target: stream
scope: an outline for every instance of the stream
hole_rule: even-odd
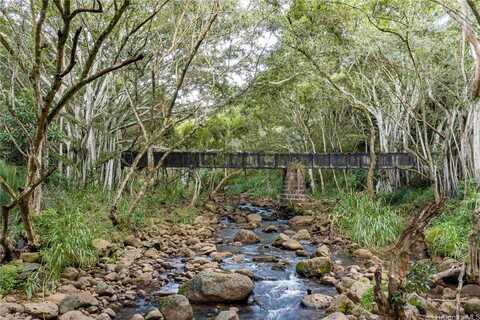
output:
[[[276,239],[279,233],[288,228],[288,220],[282,220],[274,209],[258,207],[250,204],[244,204],[237,207],[247,213],[256,213],[262,215],[262,223],[253,230],[260,239],[259,243],[248,245],[238,245],[233,243],[233,239],[238,230],[242,229],[242,224],[238,224],[225,217],[221,222],[217,235],[218,241],[217,248],[219,252],[226,251],[231,252],[234,256],[243,255],[244,259],[240,262],[236,262],[233,257],[224,258],[220,266],[224,270],[249,269],[255,276],[255,288],[247,303],[241,304],[192,304],[195,320],[213,319],[222,310],[226,310],[232,306],[238,307],[240,319],[258,320],[288,320],[301,319],[306,320],[321,319],[326,311],[306,308],[300,303],[307,292],[324,294],[334,296],[337,292],[335,287],[322,284],[314,279],[302,278],[295,273],[295,266],[298,261],[306,258],[296,256],[295,252],[282,249],[272,246],[272,242]],[[158,305],[150,302],[158,299],[151,298],[178,292],[179,284],[171,281],[168,285],[154,289],[150,288],[150,299],[141,298],[136,301],[135,306],[125,309],[117,314],[117,319],[128,320],[135,313],[144,314]],[[353,262],[350,256],[339,251],[332,250],[332,260],[347,266]],[[182,259],[171,259],[171,263],[179,272],[183,271]],[[305,249],[309,254],[313,254],[317,246],[301,241]],[[273,225],[277,228],[278,232],[267,233],[262,230],[268,225]]]

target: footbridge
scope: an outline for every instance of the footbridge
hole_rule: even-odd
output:
[[[366,169],[370,167],[371,159],[369,153],[276,153],[242,152],[235,153],[223,152],[173,151],[162,151],[158,150],[153,152],[153,164],[166,168],[212,168],[257,169],[284,169],[283,188],[281,200],[285,202],[296,202],[305,200],[305,181],[304,168],[311,169],[315,168],[322,169],[342,169],[346,170],[359,169]],[[395,169],[408,170],[416,167],[416,161],[414,156],[408,153],[378,153],[376,157],[375,168],[390,170]],[[122,165],[131,167],[139,154],[135,151],[122,152]],[[145,153],[137,164],[138,169],[148,167],[148,158]]]

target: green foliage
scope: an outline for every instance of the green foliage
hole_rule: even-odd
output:
[[[19,267],[13,264],[8,264],[0,267],[0,294],[7,294],[19,287],[21,283],[20,278],[20,271]]]
[[[42,245],[41,253],[48,270],[47,279],[52,280],[56,280],[60,276],[62,269],[69,266],[84,267],[88,267],[95,263],[97,258],[96,251],[92,245],[92,241],[95,237],[94,230],[95,221],[88,222],[88,216],[77,208],[72,208],[65,211],[58,211],[54,209],[48,209],[43,212],[35,222],[38,231],[41,237]]]
[[[173,223],[188,224],[192,224],[195,218],[198,214],[199,213],[198,209],[190,207],[185,207],[181,208],[177,208],[175,209],[171,212],[171,216],[170,218]]]
[[[423,293],[427,292],[431,288],[433,284],[432,279],[436,271],[436,269],[433,263],[429,261],[420,261],[415,263],[411,266],[407,276],[405,288],[407,292],[411,293],[414,292],[419,293]]]
[[[404,225],[404,219],[400,216],[398,212],[388,206],[382,200],[372,200],[367,195],[346,193],[341,195],[340,201],[334,210],[334,217],[339,228],[355,241],[365,246],[375,248],[385,246],[395,240],[399,235]]]
[[[375,298],[374,294],[373,287],[370,287],[362,296],[360,302],[361,306],[365,309],[371,312],[372,311],[373,311],[375,306],[376,306]]]
[[[276,171],[267,171],[269,170],[261,171],[259,170],[247,175],[242,175],[232,178],[230,182],[226,188],[228,193],[233,194],[239,194],[244,193],[256,197],[267,197],[276,198],[281,193],[282,185],[282,177],[280,173]]]
[[[405,187],[391,192],[379,194],[379,198],[380,196],[388,205],[395,206],[404,207],[409,210],[412,210],[416,208],[421,208],[425,204],[430,201],[434,198],[433,191],[432,187],[425,187],[417,188]]]
[[[11,187],[15,190],[22,186],[25,178],[23,172],[16,167],[6,164],[4,161],[0,160],[0,175],[7,183]],[[8,204],[12,198],[8,195],[0,186],[0,205]]]
[[[446,256],[461,259],[466,255],[468,248],[468,238],[472,225],[472,215],[478,196],[474,186],[469,186],[464,190],[463,199],[459,200],[451,200],[448,204],[447,210],[441,216],[434,220],[431,226],[425,231],[425,237],[428,245],[433,254],[441,256]]]

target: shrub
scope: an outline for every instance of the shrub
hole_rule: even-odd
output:
[[[406,284],[405,289],[406,287],[407,292],[412,293],[412,292],[423,293],[427,292],[431,287],[433,283],[432,278],[436,270],[435,266],[429,260],[424,262],[417,262],[412,265],[407,275]]]
[[[337,226],[353,240],[367,247],[381,247],[389,244],[397,238],[403,229],[404,219],[394,210],[388,206],[381,200],[371,200],[368,196],[359,194],[342,194],[339,204],[335,207],[334,214]]]
[[[0,267],[0,294],[7,294],[19,287],[21,283],[20,278],[20,272],[19,267],[13,264],[8,264]]]

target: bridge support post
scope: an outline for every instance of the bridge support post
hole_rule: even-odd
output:
[[[282,205],[293,203],[303,202],[306,200],[305,193],[305,170],[303,165],[299,163],[290,163],[285,170],[283,178],[283,188],[282,192],[280,196],[280,201]]]

